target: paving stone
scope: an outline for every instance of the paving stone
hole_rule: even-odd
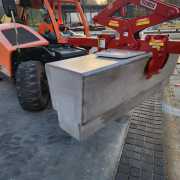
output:
[[[167,179],[163,176],[159,175],[154,175],[153,178],[153,180],[165,180]]]
[[[155,134],[151,132],[146,131],[144,134],[146,134],[144,135],[155,139],[158,138],[158,140],[161,136],[161,134]]]
[[[128,158],[137,160],[141,160],[141,154],[139,153],[134,152],[136,151],[126,151],[126,153],[121,155],[124,155]]]
[[[133,129],[132,130],[130,127],[129,132],[140,135],[145,135],[145,132],[141,130]]]
[[[144,138],[145,142],[158,145],[161,145],[161,139],[157,139],[150,137],[145,136],[145,140]]]
[[[154,156],[154,150],[150,149],[144,149],[144,152],[142,153],[148,154],[150,156]]]
[[[164,154],[162,152],[156,151],[154,153],[154,157],[158,159],[163,159],[164,158]]]
[[[129,176],[129,180],[140,180],[138,179],[140,178],[131,176],[130,178]]]
[[[129,150],[132,151],[139,153],[142,153],[143,152],[143,148],[141,147],[136,146],[131,144],[127,144],[127,142],[124,146],[123,151]]]
[[[127,174],[128,176],[130,169],[128,165],[124,163],[120,163],[119,167],[117,168],[119,168],[119,172],[124,173],[122,174]]]
[[[141,179],[144,180],[153,180],[153,173],[149,171],[142,170]]]
[[[133,177],[140,177],[141,173],[141,169],[140,168],[132,167],[130,169],[130,176]]]
[[[141,140],[143,141],[145,137],[141,135],[132,133],[128,133],[127,138],[127,139],[130,138]]]
[[[159,145],[155,144],[154,143],[154,147],[155,151],[162,152],[163,152],[163,148],[164,149],[162,144],[157,144]]]
[[[165,168],[161,166],[154,166],[154,168],[153,172],[158,175],[164,176],[165,174]]]
[[[120,165],[122,163],[128,165],[129,167],[130,161],[131,160],[122,154],[121,160],[120,161]]]
[[[154,157],[151,155],[144,153],[142,154],[142,158],[141,158],[143,162],[151,164],[154,164]]]
[[[129,163],[130,161],[129,165],[130,163],[130,166],[132,166],[136,168],[142,168],[142,161],[141,161],[134,159],[130,159]]]
[[[117,180],[129,180],[129,175],[123,173],[119,173],[116,177]]]

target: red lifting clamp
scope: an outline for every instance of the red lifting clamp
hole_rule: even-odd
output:
[[[140,40],[139,36],[139,32],[149,27],[180,17],[180,8],[173,5],[167,4],[158,0],[117,0],[108,6],[94,18],[95,22],[105,26],[111,27],[112,28],[119,32],[120,36],[119,40],[113,39],[108,43],[107,48],[123,48],[141,50],[154,53],[153,54],[152,58],[149,62],[147,66],[146,71],[147,78],[150,78],[154,74],[158,73],[162,67],[163,68],[167,61],[168,57],[170,53],[180,53],[180,42],[172,41],[169,40],[168,36],[149,36],[144,40]],[[128,5],[139,6],[143,7],[150,11],[150,14],[142,17],[138,17],[129,19],[121,17],[113,16],[118,11],[123,12],[119,14],[124,16]]]

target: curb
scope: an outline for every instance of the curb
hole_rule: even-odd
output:
[[[174,88],[173,85],[169,84],[169,86],[164,90],[163,101],[164,123],[164,137],[163,135],[164,146],[166,161],[166,171],[168,179],[169,180],[175,180],[180,179],[180,171],[179,173],[180,165],[180,140],[179,142],[180,134],[180,109],[179,110],[178,106],[180,107],[180,104],[178,104],[177,99],[175,96]]]

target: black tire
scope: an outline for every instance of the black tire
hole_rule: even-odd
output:
[[[42,63],[38,61],[28,61],[20,64],[17,69],[16,74],[16,85],[17,93],[20,104],[24,110],[31,111],[39,111],[45,109],[49,101],[49,92],[48,85],[45,72],[45,69]]]

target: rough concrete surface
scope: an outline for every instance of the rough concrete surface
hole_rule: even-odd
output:
[[[165,113],[164,134],[164,139],[165,149],[167,161],[167,165],[166,169],[168,176],[168,180],[179,180],[180,178],[180,85],[179,87],[180,81],[180,65],[177,65],[176,69],[173,75],[171,76],[169,85],[166,89],[164,95],[164,103],[163,108]]]
[[[0,180],[110,180],[114,175],[114,171],[117,166],[122,150],[122,145],[124,141],[129,124],[127,119],[112,122],[105,128],[85,142],[79,143],[64,132],[59,127],[56,113],[51,108],[39,113],[32,113],[23,111],[18,103],[14,86],[12,82],[8,81],[0,81]]]

